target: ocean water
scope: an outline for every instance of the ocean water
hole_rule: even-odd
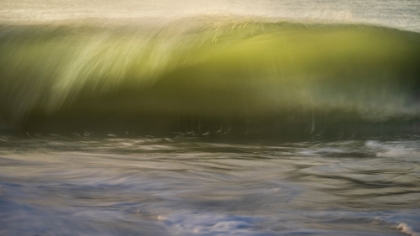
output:
[[[263,0],[173,1],[124,1],[0,0],[0,235],[181,235],[271,235],[420,235],[420,0],[318,1]]]
[[[420,144],[417,137],[407,140],[355,140],[257,143],[253,141],[230,143],[188,137],[164,138],[142,137],[93,137],[89,136],[63,137],[55,135],[41,135],[24,138],[5,136],[1,137],[0,198],[0,222],[2,235],[405,235],[419,235],[420,209],[419,203],[420,193]]]

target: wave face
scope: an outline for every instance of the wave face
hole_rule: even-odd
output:
[[[287,22],[270,22],[265,20],[225,18],[205,19],[192,17],[162,26],[149,27],[143,26],[47,25],[4,25],[0,29],[0,122],[7,126],[22,129],[35,129],[57,123],[78,124],[90,120],[93,125],[105,120],[127,124],[126,120],[131,119],[136,124],[150,127],[152,123],[167,128],[183,122],[188,126],[204,120],[215,123],[254,123],[258,126],[268,120],[282,123],[308,124],[309,129],[314,129],[314,120],[324,118],[330,123],[345,121],[378,122],[416,120],[420,113],[420,34],[367,25],[323,24],[311,24]]]

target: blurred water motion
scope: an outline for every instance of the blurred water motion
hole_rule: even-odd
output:
[[[262,129],[267,134],[271,130],[277,133],[283,132],[283,127],[305,127],[288,133],[300,133],[315,130],[333,130],[328,133],[337,133],[337,123],[353,126],[345,134],[354,129],[365,130],[365,126],[378,127],[371,123],[380,123],[392,129],[398,126],[401,132],[418,129],[420,76],[420,36],[413,27],[418,27],[420,21],[412,8],[418,9],[418,4],[408,0],[398,8],[392,0],[387,4],[370,3],[382,9],[376,15],[355,3],[344,8],[355,13],[366,12],[353,20],[324,16],[320,18],[308,15],[299,17],[298,11],[312,13],[313,7],[336,6],[326,0],[300,8],[288,1],[282,2],[264,1],[257,4],[261,8],[251,8],[252,2],[247,2],[243,11],[234,13],[238,2],[222,1],[215,3],[214,10],[223,6],[231,10],[204,14],[206,1],[196,5],[189,1],[176,3],[162,2],[158,3],[125,1],[114,9],[112,4],[103,2],[77,3],[49,1],[37,6],[39,11],[33,10],[31,1],[1,2],[8,11],[4,13],[0,33],[0,120],[2,129],[38,132],[97,130],[128,124],[132,127],[115,127],[121,130],[127,129],[146,132],[186,132],[204,125],[201,133],[229,130],[217,128],[227,123],[239,133],[244,133],[249,129]],[[397,20],[402,10],[414,25],[395,26],[384,20],[381,15],[389,10]],[[268,9],[283,9],[284,5],[296,9],[294,16],[274,15]],[[131,19],[121,17],[121,9],[133,12]],[[12,13],[17,9],[31,14],[22,16]],[[50,12],[57,12],[61,18],[48,18]],[[183,120],[188,128],[178,126]],[[65,10],[82,14],[74,16]],[[155,14],[152,20],[145,12]],[[166,15],[171,9],[175,15]],[[39,17],[32,20],[31,15]]]
[[[411,235],[418,235],[420,184],[420,143],[416,141],[350,141],[328,142],[297,142],[272,145],[265,145],[204,142],[187,138],[164,139],[156,138],[68,138],[53,136],[47,136],[40,138],[25,139],[2,136],[0,155],[1,202],[0,224],[2,235],[198,235],[400,235],[397,226],[403,224],[412,230]]]
[[[0,235],[148,235],[152,236],[179,235],[242,235],[268,236],[275,235],[420,235],[420,59],[420,2],[416,0],[354,0],[350,1],[234,0],[121,1],[41,0],[0,0]]]
[[[295,23],[239,18],[205,18],[190,25],[187,18],[161,27],[146,28],[138,26],[35,26],[3,26],[0,41],[1,100],[0,118],[8,127],[25,131],[45,131],[45,126],[53,127],[51,131],[66,129],[68,125],[78,125],[81,130],[91,130],[93,126],[103,125],[99,129],[128,124],[128,120],[139,130],[154,132],[162,128],[168,131],[181,131],[178,126],[181,120],[201,120],[220,124],[227,120],[233,126],[246,122],[257,128],[265,123],[273,123],[268,129],[287,126],[304,127],[316,116],[326,129],[338,123],[355,124],[390,121],[392,125],[417,120],[420,114],[418,91],[420,87],[420,75],[418,63],[420,56],[420,34],[381,27],[361,25]],[[187,126],[194,126],[192,121]]]

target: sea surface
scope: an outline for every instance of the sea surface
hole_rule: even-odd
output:
[[[28,137],[2,136],[0,140],[0,235],[215,235],[409,235],[420,235],[420,158],[420,143],[417,137],[401,140],[356,140],[259,143],[251,140],[244,142],[220,142],[191,137],[160,138],[148,137],[121,137],[111,134],[106,137],[92,137],[93,134],[74,134],[73,138],[54,135],[28,134]]]
[[[138,1],[76,0],[0,0],[0,235],[10,236],[83,235],[205,236],[344,235],[403,235],[420,236],[420,0],[354,0],[350,1],[310,0],[176,0]]]

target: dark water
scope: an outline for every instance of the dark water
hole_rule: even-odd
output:
[[[0,140],[0,234],[5,235],[405,235],[420,235],[420,144],[417,137],[401,140],[364,140],[289,142],[218,142],[190,137],[161,138],[145,137],[120,137],[111,135],[100,138],[87,133],[72,138],[53,135],[30,134],[26,137],[2,136]]]

